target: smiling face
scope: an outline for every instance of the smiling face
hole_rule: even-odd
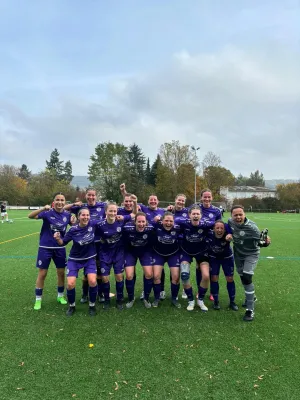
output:
[[[157,209],[159,201],[158,200],[157,196],[153,195],[151,195],[148,200],[148,202],[149,208],[154,210]]]
[[[57,194],[54,199],[54,207],[55,211],[61,212],[62,211],[64,206],[65,206],[65,196],[60,194]]]
[[[244,223],[245,219],[245,214],[243,209],[241,208],[236,208],[232,210],[231,214],[233,221],[237,223],[237,224],[241,224]]]
[[[186,199],[185,196],[182,195],[178,195],[175,200],[175,209],[179,211],[181,210],[185,207],[185,203]]]
[[[107,206],[106,212],[107,220],[112,221],[114,221],[116,217],[117,213],[117,205],[111,204]]]
[[[225,232],[225,228],[224,223],[220,222],[216,222],[218,223],[215,223],[213,230],[214,230],[214,233],[217,238],[221,238],[223,237]]]
[[[83,209],[78,213],[79,225],[82,227],[86,226],[90,220],[90,213],[88,209]]]
[[[123,205],[124,203],[124,208],[129,211],[131,211],[133,207],[133,202],[131,196],[125,196],[124,198]]]
[[[162,224],[164,228],[165,229],[169,231],[170,230],[171,230],[174,225],[174,219],[173,215],[168,215],[164,216],[162,220]]]
[[[194,208],[189,211],[189,217],[191,220],[192,225],[196,226],[199,225],[199,222],[201,218],[201,210],[197,208]]]
[[[145,228],[147,224],[147,222],[146,217],[142,215],[138,215],[136,218],[135,224],[136,226],[136,230],[140,232],[142,232]]]
[[[90,206],[94,206],[96,203],[97,198],[96,191],[94,190],[88,190],[86,194],[87,205],[88,204]]]
[[[205,208],[209,208],[211,206],[212,198],[212,193],[210,191],[206,191],[202,193],[201,199],[202,203]]]

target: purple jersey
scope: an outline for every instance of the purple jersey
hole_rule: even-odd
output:
[[[188,211],[189,211],[187,207],[180,209],[182,210],[176,210],[174,206],[172,213],[174,214],[174,218],[188,218],[189,216]]]
[[[152,223],[155,217],[159,215],[162,217],[165,213],[166,211],[162,208],[158,208],[154,210],[149,207],[142,204],[139,204],[141,211],[145,213],[146,214],[146,218],[148,222]]]
[[[134,212],[132,211],[134,210],[128,210],[124,207],[118,207],[117,214],[118,215],[123,215],[121,216],[129,215]]]
[[[209,246],[209,256],[212,257],[220,259],[231,257],[232,257],[233,253],[231,248],[230,246],[230,242],[225,240],[227,234],[226,232],[222,238],[218,238],[213,234],[208,236]]]
[[[212,205],[211,206],[207,208],[202,205],[204,204],[197,204],[200,206],[202,214],[202,218],[203,217],[210,220],[210,221],[214,222],[222,219],[222,215],[220,210],[219,208]]]
[[[72,226],[63,239],[63,243],[66,244],[73,240],[73,244],[68,258],[71,260],[86,260],[92,258],[96,256],[95,239],[95,234],[96,226],[102,222],[90,221],[89,222],[86,227],[82,227],[78,224]]]
[[[62,239],[65,235],[67,226],[70,224],[71,215],[68,211],[58,212],[53,208],[47,211],[43,211],[38,214],[37,218],[43,220],[42,228],[41,229],[39,246],[45,248],[58,248],[60,247],[57,243],[53,236],[55,232],[60,232]]]
[[[123,246],[123,232],[124,226],[127,222],[131,221],[131,216],[128,215],[123,217],[125,218],[121,221],[116,220],[113,224],[108,223],[106,219],[98,223],[96,232],[101,238],[101,251],[104,252],[118,247]]]
[[[183,234],[183,238],[181,242],[181,246],[184,251],[190,255],[194,255],[205,252],[208,248],[208,234],[210,229],[213,225],[213,222],[209,221],[205,219],[201,219],[199,225],[196,226],[192,225],[191,220],[187,219],[188,220],[180,219],[176,219],[176,223],[180,226]]]
[[[79,210],[83,208],[87,208],[89,210],[90,214],[90,220],[95,220],[100,221],[104,219],[105,217],[105,207],[106,203],[104,202],[97,202],[92,206],[87,203],[82,204],[82,206],[72,206],[70,210],[70,212],[74,213],[77,217]],[[100,237],[96,234],[95,238],[95,242],[99,242],[100,241]]]
[[[133,224],[127,224],[124,228],[123,233],[124,231],[124,240],[126,247],[126,248],[130,249],[135,250],[143,249],[147,247],[149,248],[153,242],[154,234],[153,236],[154,227],[151,225],[146,226],[142,232],[138,231],[137,230],[135,225]]]
[[[163,256],[167,256],[171,255],[175,253],[179,250],[179,243],[180,227],[175,224],[170,230],[166,230],[161,223],[154,223],[153,225],[155,229],[156,234],[155,241],[153,248],[157,253]]]

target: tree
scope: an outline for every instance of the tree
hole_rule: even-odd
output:
[[[211,151],[209,151],[204,157],[201,164],[203,172],[206,168],[211,167],[220,167],[221,165],[221,160],[219,156]]]
[[[26,164],[22,164],[22,165],[18,173],[17,174],[18,176],[26,181],[30,181],[29,180],[32,174],[30,170],[28,168]]]
[[[151,184],[150,182],[151,178],[151,174],[150,161],[148,156],[147,161],[145,172],[145,182],[147,185]]]
[[[195,161],[195,156],[194,152],[189,145],[180,145],[180,141],[173,141],[169,143],[165,143],[160,146],[159,156],[160,154],[161,163],[171,169],[175,174],[179,167],[183,164],[188,164],[195,165],[196,159]]]
[[[59,157],[61,155],[60,154],[56,148],[51,152],[49,161],[46,160],[46,168],[58,179],[63,179],[64,177],[64,170],[63,161],[61,161]]]
[[[137,195],[138,198],[140,198],[144,191],[145,183],[146,185],[145,178],[145,167],[146,159],[140,147],[134,144],[127,148],[125,155],[125,168],[122,172],[122,176],[121,180],[125,182],[127,187],[129,191]]]
[[[0,200],[5,200],[9,202],[9,204],[22,204],[22,203],[26,204],[27,188],[27,183],[25,180],[18,176],[19,168],[9,165],[0,165]]]
[[[126,163],[127,147],[119,143],[104,142],[97,145],[95,149],[95,153],[90,157],[91,163],[88,167],[88,171],[89,179],[105,199],[114,199],[117,201],[121,201],[119,186],[122,182],[123,173],[126,169]]]
[[[235,183],[233,183],[237,186],[247,186],[247,183],[249,179],[249,177],[246,177],[241,174],[239,174],[235,179]]]
[[[161,165],[161,161],[159,153],[151,167],[150,174],[148,182],[149,185],[156,186],[157,176],[157,170],[160,163]]]
[[[208,188],[212,191],[213,196],[215,197],[219,196],[220,188],[222,186],[230,186],[234,185],[235,179],[234,175],[227,169],[223,167],[217,166],[210,166],[205,169],[203,173],[203,176]]]
[[[300,183],[290,183],[288,184],[281,184],[276,187],[278,195],[281,205],[282,209],[299,209],[300,207]]]
[[[65,181],[70,184],[74,176],[72,174],[72,165],[69,159],[65,164],[62,176],[64,181]]]
[[[265,182],[263,174],[258,171],[260,170],[256,170],[255,172],[250,174],[250,178],[248,180],[246,184],[248,186],[256,186],[265,187]]]

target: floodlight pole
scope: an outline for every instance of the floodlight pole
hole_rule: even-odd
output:
[[[197,151],[201,148],[199,147],[195,148],[194,146],[191,146],[191,148],[194,152],[195,156],[195,164],[194,169],[195,167],[194,185],[194,203],[198,202],[197,201],[197,172],[196,168],[197,160]]]

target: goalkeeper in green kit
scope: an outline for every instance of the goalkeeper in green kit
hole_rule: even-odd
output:
[[[252,280],[259,257],[261,247],[267,247],[271,242],[270,238],[267,235],[267,229],[261,232],[258,228],[256,224],[245,216],[244,207],[240,205],[234,205],[231,209],[231,217],[228,221],[228,224],[232,232],[233,246],[235,262],[237,271],[240,276],[245,292],[246,299],[245,303],[246,307],[246,311],[244,317],[243,316],[244,321],[252,321],[254,318],[254,304],[255,292]]]

